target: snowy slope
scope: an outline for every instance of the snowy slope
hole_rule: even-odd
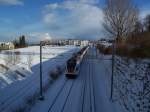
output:
[[[8,65],[10,66],[6,65],[9,69],[0,74],[0,78],[3,79],[0,84],[7,84],[5,85],[1,85],[4,87],[0,89],[0,111],[2,112],[2,111],[6,112],[15,109],[15,107],[20,106],[17,104],[21,104],[24,102],[24,98],[25,99],[35,92],[38,92],[39,90],[39,48],[37,45],[36,47],[32,47],[20,49],[17,49],[17,51],[19,51],[21,55],[19,55],[21,60],[15,65],[10,64]],[[43,60],[43,79],[45,84],[49,79],[49,72],[57,66],[59,65],[64,66],[66,61],[73,53],[78,51],[80,49],[79,48],[71,46],[57,47],[53,47],[45,46],[47,47],[43,48],[43,55],[44,59]],[[31,66],[31,69],[29,69],[27,62],[25,61],[25,57],[31,54],[35,54],[33,56],[33,61],[30,66]],[[6,54],[1,54],[1,57],[6,57],[5,56]],[[5,64],[4,61],[1,61],[3,65]],[[16,52],[16,50],[12,51],[10,52]],[[19,75],[22,78],[18,78]],[[18,77],[16,78],[14,80],[14,77]],[[1,60],[4,59],[2,58],[1,58]],[[24,76],[21,75],[24,74]],[[27,66],[24,65],[26,65],[27,63]],[[17,73],[16,71],[17,69]]]
[[[114,98],[119,101],[122,106],[128,112],[128,111],[133,112],[148,112],[150,109],[150,85],[150,61],[148,60],[143,60],[139,59],[137,60],[129,59],[121,57],[116,57],[115,69],[114,84]]]

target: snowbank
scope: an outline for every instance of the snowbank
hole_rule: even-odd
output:
[[[0,60],[1,68],[3,72],[0,73],[0,111],[3,112],[8,112],[15,109],[15,107],[19,106],[20,104],[24,103],[24,99],[25,99],[35,92],[39,92],[39,46],[35,46],[33,47],[23,48],[10,51],[9,50],[9,55],[3,52],[0,55]],[[43,48],[43,83],[47,82],[49,78],[49,71],[53,69],[57,66],[60,65],[64,65],[68,58],[70,58],[74,52],[76,52],[81,48],[72,46],[54,47],[46,46],[44,47]],[[14,53],[18,52],[17,53],[19,52],[19,55],[13,54]],[[29,56],[31,56],[30,58],[29,60]],[[13,61],[11,60],[14,59]]]

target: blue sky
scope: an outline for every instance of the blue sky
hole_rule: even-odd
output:
[[[96,39],[102,37],[104,32],[102,26],[103,17],[102,8],[104,5],[105,0],[0,0],[0,41],[11,41],[15,38],[19,36],[25,34],[28,39],[33,41],[35,40],[39,40],[44,37],[48,38],[47,37],[55,39],[62,38],[69,38],[90,39]],[[150,13],[150,0],[134,0],[134,1],[140,9],[141,13],[140,14],[141,17],[143,17],[147,14]]]

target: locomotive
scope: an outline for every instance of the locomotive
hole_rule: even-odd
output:
[[[83,47],[80,51],[76,53],[67,61],[66,66],[66,73],[65,73],[67,78],[76,78],[80,70],[80,66],[85,55],[88,49],[88,45],[87,47]]]

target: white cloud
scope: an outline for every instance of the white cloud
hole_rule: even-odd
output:
[[[23,5],[23,1],[21,0],[0,0],[0,5]]]
[[[60,6],[56,3],[52,4],[49,4],[44,7],[48,9],[48,10],[51,9],[55,9],[59,7]]]
[[[86,3],[91,4],[96,4],[100,1],[98,0],[78,0],[82,3]]]
[[[90,0],[80,0],[78,1],[68,1],[61,3],[50,4],[46,5],[46,7],[44,17],[44,22],[48,28],[49,28],[53,35],[56,35],[60,37],[64,37],[71,38],[69,37],[86,38],[97,38],[101,36],[102,24],[103,20],[103,16],[102,9],[101,9],[95,5],[92,4],[97,2],[97,0],[94,0],[94,2],[90,2]]]
[[[51,40],[52,38],[49,33],[39,32],[34,32],[28,35],[28,41],[32,43],[35,43],[46,40]]]
[[[54,23],[54,22],[56,19],[57,18],[55,14],[51,13],[47,13],[44,17],[44,22],[50,24]]]

